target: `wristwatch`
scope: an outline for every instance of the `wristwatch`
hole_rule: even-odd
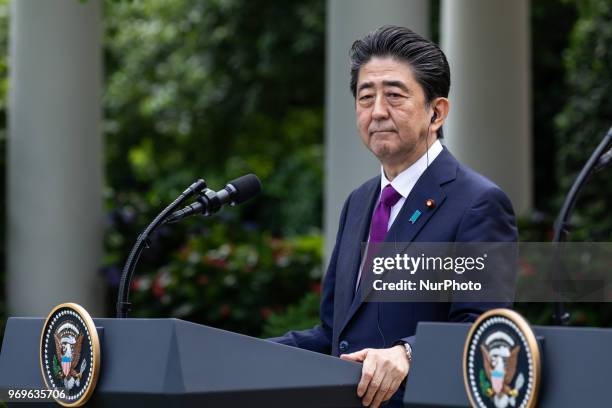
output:
[[[405,348],[407,359],[408,357],[408,363],[411,364],[412,362],[412,349],[411,345],[407,342],[403,341],[399,340],[401,341],[396,342],[396,345],[403,345],[403,347]]]

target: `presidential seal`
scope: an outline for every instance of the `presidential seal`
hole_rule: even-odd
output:
[[[47,317],[41,335],[40,356],[42,375],[48,389],[62,391],[62,398],[56,398],[56,402],[64,406],[77,407],[85,404],[94,391],[98,377],[100,365],[100,347],[98,335],[93,320],[85,309],[75,303],[65,303],[55,307]]]
[[[534,334],[526,320],[520,314],[508,309],[495,309],[487,312],[480,316],[470,329],[464,348],[463,365],[465,388],[472,407],[479,408],[534,408],[536,404],[541,375],[540,350]]]

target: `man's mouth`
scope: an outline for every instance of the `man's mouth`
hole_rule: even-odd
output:
[[[382,129],[380,130],[376,130],[370,131],[370,134],[373,135],[379,133],[395,133],[396,131],[392,129]]]

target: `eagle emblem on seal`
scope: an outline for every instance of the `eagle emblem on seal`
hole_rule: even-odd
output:
[[[84,336],[79,331],[76,324],[71,321],[67,321],[59,326],[54,334],[55,348],[55,354],[53,357],[53,371],[56,378],[63,381],[65,389],[69,391],[76,386],[79,387],[82,376],[87,366],[87,358],[81,359],[81,353],[83,340]]]
[[[522,373],[516,376],[517,368],[517,359],[521,348],[520,345],[516,345],[512,337],[502,331],[496,331],[489,335],[480,347],[483,359],[483,363],[484,369],[480,371],[480,382],[481,392],[488,397],[492,399],[496,408],[505,408],[509,406],[514,407],[516,403],[516,397],[526,381]],[[513,384],[515,376],[516,380]]]

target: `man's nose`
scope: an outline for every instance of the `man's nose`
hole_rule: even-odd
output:
[[[375,101],[372,113],[372,119],[378,120],[382,119],[386,119],[389,116],[388,107],[384,98],[383,95],[378,95],[375,100]]]

